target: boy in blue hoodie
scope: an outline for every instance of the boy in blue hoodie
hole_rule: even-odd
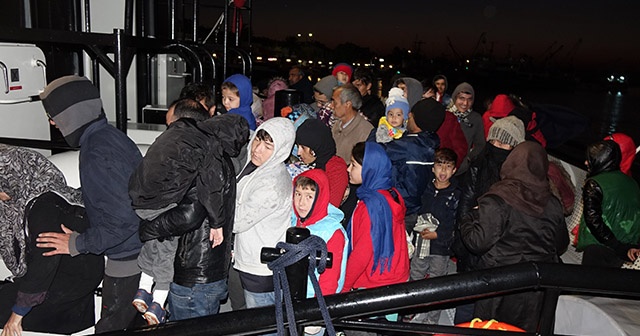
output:
[[[228,113],[241,115],[248,121],[250,130],[255,132],[256,126],[256,121],[251,109],[253,101],[252,85],[250,79],[243,75],[239,74],[235,74],[227,78],[221,85],[222,93],[222,102]]]
[[[333,253],[333,267],[325,270],[318,278],[319,284],[323,295],[328,295],[339,293],[343,288],[346,265],[347,239],[346,232],[342,226],[341,221],[344,215],[341,211],[329,203],[330,194],[328,177],[322,169],[312,169],[304,172],[296,177],[293,182],[294,187],[292,220],[291,225],[309,229],[311,234],[321,237],[327,244],[327,251]],[[309,280],[307,288],[307,297],[314,297],[314,290]]]

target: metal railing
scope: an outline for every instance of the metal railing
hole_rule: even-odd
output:
[[[366,318],[397,312],[404,309],[421,307],[433,309],[465,300],[505,294],[525,290],[543,290],[544,300],[536,335],[553,335],[555,313],[558,297],[562,292],[625,296],[634,299],[640,299],[640,272],[630,270],[588,267],[579,265],[547,264],[529,262],[515,265],[452,275],[335,295],[324,297],[335,326],[352,329],[384,331],[389,334],[421,334],[444,333],[464,335],[528,335],[522,333],[460,328],[448,326],[415,324],[383,321]],[[251,335],[276,331],[275,310],[272,306],[223,313],[216,315],[169,323],[154,327],[113,332],[107,335],[124,335],[150,333],[155,336],[176,335]],[[322,317],[315,299],[306,299],[294,303],[296,321],[298,325],[322,325]]]

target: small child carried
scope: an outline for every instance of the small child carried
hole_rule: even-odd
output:
[[[167,130],[160,135],[149,148],[143,160],[132,175],[129,185],[129,192],[136,214],[143,220],[152,220],[163,213],[177,206],[187,195],[190,190],[196,187],[199,200],[204,204],[208,204],[206,191],[210,185],[206,178],[198,178],[207,168],[207,163],[212,155],[209,148],[214,145],[206,134],[198,128],[197,123],[209,117],[208,111],[198,102],[191,99],[185,98],[172,103],[167,113]],[[143,315],[149,325],[157,324],[165,322],[166,316],[164,305],[169,293],[169,286],[173,278],[173,263],[178,240],[170,237],[145,241],[138,258],[138,264],[142,271],[139,288],[131,304]],[[207,213],[212,213],[208,207]]]
[[[380,118],[379,124],[376,130],[376,142],[381,143],[386,143],[401,137],[405,131],[409,113],[410,107],[402,89],[398,88],[392,88],[389,93],[386,103],[385,116]]]

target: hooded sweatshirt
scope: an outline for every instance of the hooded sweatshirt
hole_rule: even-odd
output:
[[[328,268],[320,275],[316,273],[323,296],[338,293],[342,290],[344,282],[346,268],[348,243],[346,232],[342,226],[341,222],[344,216],[342,212],[334,206],[329,203],[329,180],[326,174],[320,169],[312,169],[302,173],[294,179],[293,184],[294,190],[298,179],[302,176],[312,179],[318,186],[313,206],[309,213],[305,218],[300,218],[298,211],[294,205],[294,211],[291,218],[291,226],[305,227],[310,230],[311,234],[321,237],[327,244],[327,251],[333,254],[333,268]],[[307,297],[314,297],[314,292],[312,284],[309,279],[307,287]]]
[[[238,108],[228,110],[228,113],[236,114],[240,114],[242,116],[248,121],[250,130],[256,130],[256,121],[251,109],[251,106],[253,102],[253,96],[252,85],[250,79],[243,75],[239,74],[234,74],[225,80],[225,82],[229,82],[234,84],[238,89],[238,94],[240,98],[240,104]]]
[[[79,163],[80,179],[85,207],[92,227],[81,234],[73,233],[69,241],[69,249],[72,256],[82,253],[104,254],[108,257],[105,273],[110,276],[119,277],[130,276],[140,272],[135,259],[142,245],[138,235],[139,219],[131,206],[131,200],[128,193],[128,182],[133,172],[142,160],[139,148],[122,132],[108,124],[103,112],[98,89],[86,78],[73,75],[62,77],[50,83],[40,96],[44,107],[61,131],[67,142],[72,146],[80,145]]]
[[[413,78],[409,77],[400,78],[406,85],[407,100],[411,109],[416,103],[422,99],[423,89],[422,84],[417,80]]]
[[[268,269],[267,265],[260,262],[260,252],[262,247],[274,247],[279,242],[285,240],[285,233],[290,224],[290,218],[292,210],[292,191],[291,178],[284,163],[291,151],[295,138],[295,130],[293,124],[288,118],[274,117],[260,125],[249,141],[246,167],[251,161],[251,145],[259,131],[263,129],[272,137],[274,146],[273,153],[270,158],[250,173],[241,177],[237,185],[235,222],[234,223],[235,242],[234,249],[235,262],[234,266],[237,270],[254,275],[263,276],[272,276],[272,271]]]

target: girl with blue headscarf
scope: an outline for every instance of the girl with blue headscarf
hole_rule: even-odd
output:
[[[362,142],[355,145],[352,151],[351,162],[348,169],[351,184],[361,184],[357,192],[359,201],[354,211],[347,231],[350,243],[350,251],[347,262],[346,274],[343,292],[355,289],[371,288],[386,285],[404,282],[409,279],[409,261],[404,221],[406,208],[402,198],[396,189],[392,187],[391,172],[391,163],[382,146],[373,142]]]

